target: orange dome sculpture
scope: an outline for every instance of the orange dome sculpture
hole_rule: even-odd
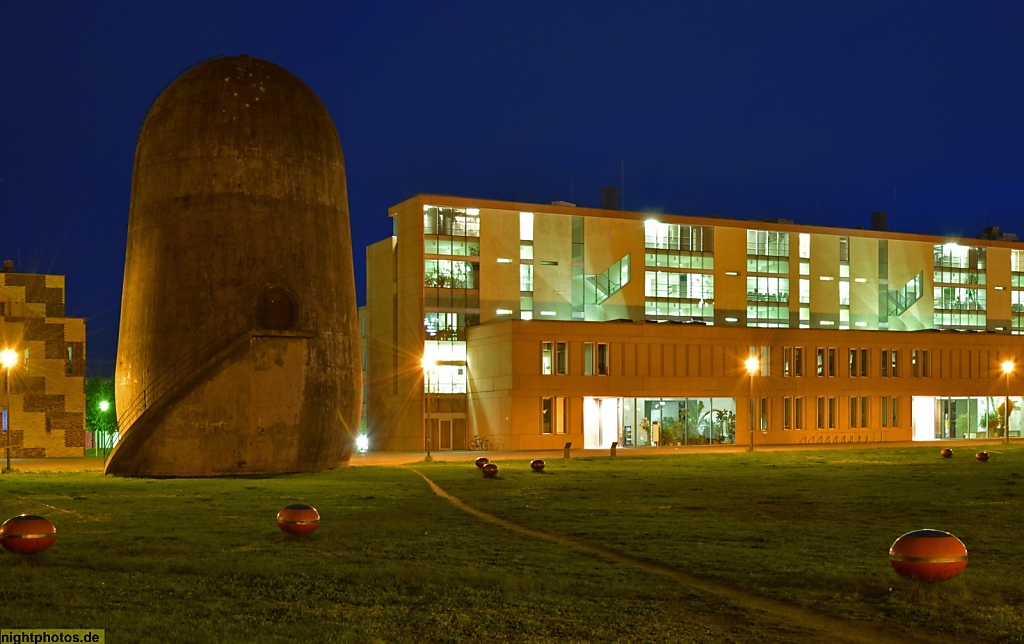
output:
[[[967,567],[968,555],[965,545],[955,536],[947,532],[931,529],[923,529],[910,532],[899,537],[890,548],[890,562],[895,571],[905,578],[931,582],[944,581],[957,576]]]
[[[0,545],[8,551],[20,554],[35,554],[46,550],[54,543],[56,536],[56,527],[47,519],[37,515],[23,514],[6,520],[0,527]]]

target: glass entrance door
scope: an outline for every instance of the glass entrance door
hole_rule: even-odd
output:
[[[438,450],[452,450],[452,419],[441,419],[440,421]]]

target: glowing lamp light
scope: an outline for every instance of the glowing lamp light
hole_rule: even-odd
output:
[[[7,349],[0,351],[0,365],[7,369],[11,368],[18,363],[18,353],[13,349]]]
[[[1007,360],[1003,362],[1002,361],[1001,366],[1002,372],[1005,374],[1009,374],[1014,372],[1015,366],[1015,362]]]
[[[362,452],[366,452],[368,449],[368,437],[364,434],[359,434],[356,439],[356,447],[358,451]]]
[[[663,224],[657,220],[653,219],[644,220],[645,235],[648,237],[653,237],[664,236],[667,232],[668,226],[667,224]]]
[[[108,401],[104,400],[99,403],[98,408],[99,406],[100,411],[104,412],[108,411],[110,407],[110,403]]]
[[[760,366],[759,360],[754,357],[749,357],[744,361],[744,365],[747,373],[752,376],[757,372]]]

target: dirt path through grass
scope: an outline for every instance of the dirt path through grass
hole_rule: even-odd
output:
[[[710,579],[699,577],[683,571],[623,554],[619,552],[583,542],[561,535],[551,534],[526,527],[472,507],[443,489],[420,471],[411,469],[425,480],[435,494],[447,500],[456,507],[476,517],[523,535],[590,552],[622,564],[635,566],[650,572],[667,576],[680,583],[717,594],[743,606],[790,625],[821,633],[823,640],[839,642],[904,644],[908,642],[953,642],[939,635],[916,636],[906,632],[894,633],[883,631],[871,624],[846,621],[818,613],[804,608],[765,597]]]

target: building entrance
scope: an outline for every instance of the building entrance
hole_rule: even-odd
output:
[[[602,398],[584,397],[584,449],[596,449],[610,447],[613,442],[620,441],[619,433],[620,403],[620,398]]]
[[[1010,396],[1008,418],[1006,411],[1007,396],[988,396],[984,397],[913,397],[913,439],[917,441],[964,439],[980,439],[1005,438],[1008,432],[1011,438],[1020,437],[1022,423],[1021,396]]]
[[[429,434],[432,450],[443,451],[467,449],[466,440],[466,418],[453,415],[443,415],[439,417],[428,419]]]

